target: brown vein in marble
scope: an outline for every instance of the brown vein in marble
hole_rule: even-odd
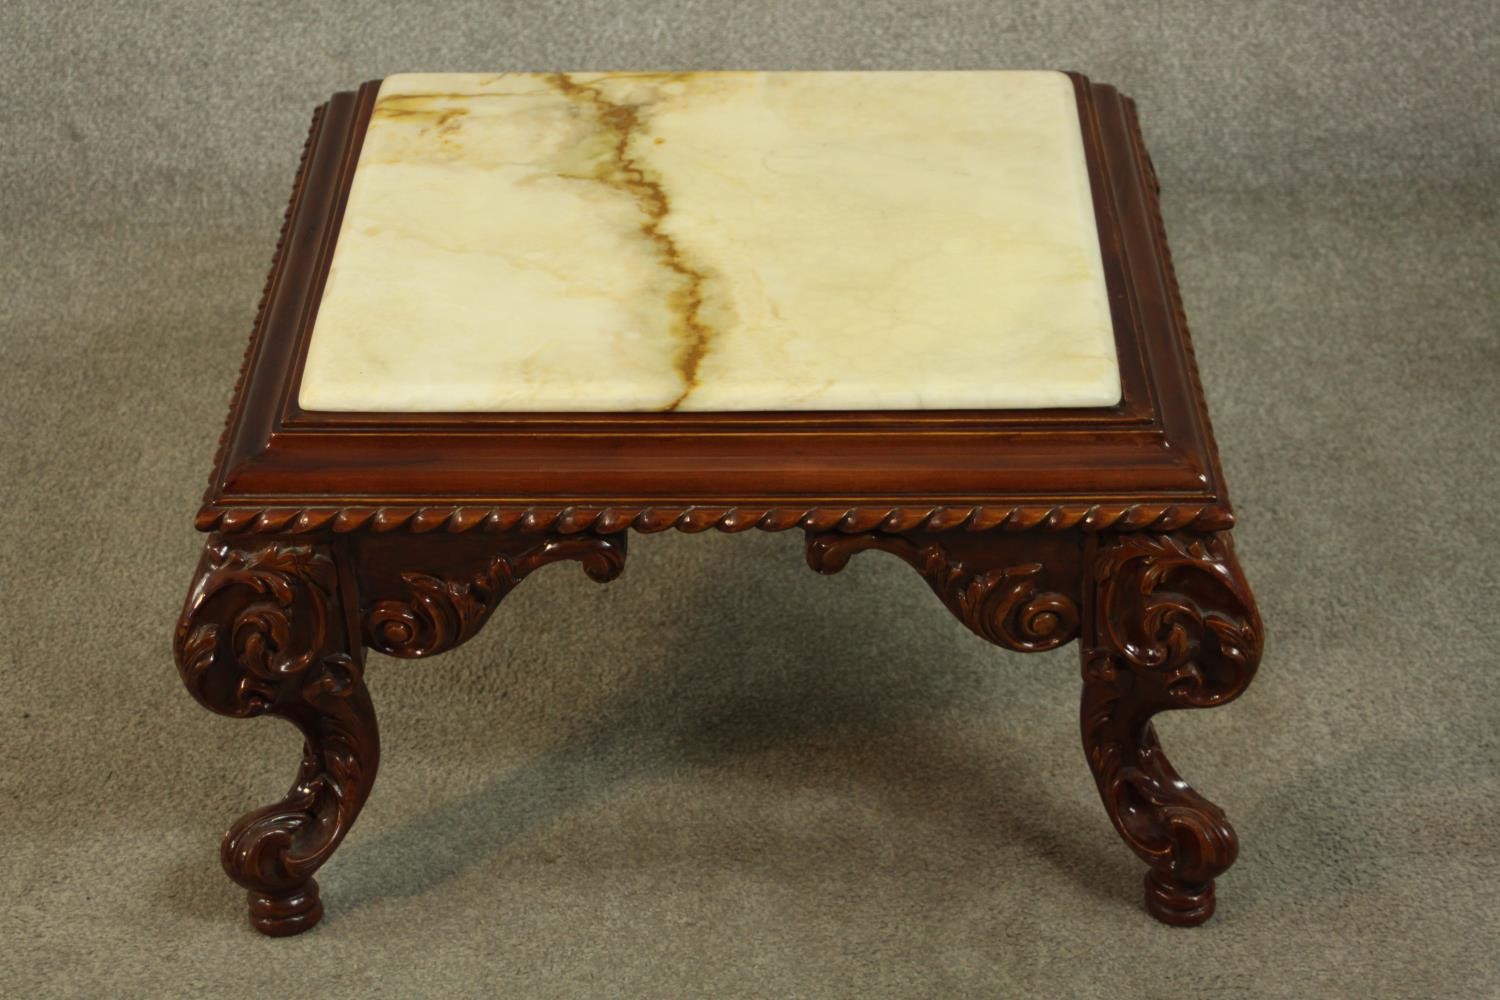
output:
[[[664,410],[676,410],[698,385],[698,370],[714,333],[701,317],[705,276],[686,262],[675,239],[661,227],[670,211],[670,201],[660,182],[651,178],[628,148],[640,124],[638,106],[611,102],[595,87],[579,83],[565,73],[555,73],[546,78],[569,100],[585,102],[594,108],[601,124],[615,134],[610,170],[599,170],[594,178],[632,196],[645,216],[640,229],[657,247],[665,267],[680,276],[686,284],[669,299],[679,319],[684,345],[675,363],[685,388]]]

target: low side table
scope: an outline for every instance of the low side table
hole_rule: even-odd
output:
[[[198,528],[210,535],[174,637],[180,676],[200,703],[226,716],[280,715],[304,734],[304,757],[287,797],[236,821],[221,845],[226,872],[249,892],[251,924],[268,935],[298,934],[323,914],[314,876],[356,820],[376,776],[380,741],[363,671],[365,647],[403,658],[434,655],[468,640],[525,576],[553,562],[575,562],[600,583],[624,569],[629,531],[803,530],[810,567],[834,574],[859,552],[878,549],[910,564],[963,624],[992,643],[1023,652],[1081,643],[1083,747],[1108,816],[1147,866],[1145,906],[1167,924],[1198,925],[1214,913],[1214,880],[1234,862],[1238,841],[1223,813],[1175,774],[1150,723],[1161,710],[1218,706],[1246,689],[1261,654],[1261,623],[1230,544],[1231,513],[1159,215],[1156,180],[1129,100],[1076,74],[1040,72],[404,75],[336,95],[316,112]]]

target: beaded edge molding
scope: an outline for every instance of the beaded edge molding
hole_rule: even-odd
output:
[[[681,506],[527,507],[476,506],[290,507],[203,507],[196,518],[196,528],[206,532],[266,534],[355,533],[504,531],[608,534],[629,529],[649,533],[675,529],[683,532],[805,529],[816,531],[862,532],[1013,531],[1168,531],[1187,530],[1205,532],[1228,530],[1234,523],[1232,511],[1220,504],[1159,504],[1135,503],[992,506],[851,507]]]

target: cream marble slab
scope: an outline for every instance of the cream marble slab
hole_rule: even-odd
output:
[[[1121,398],[1117,359],[1072,83],[1059,72],[999,72],[400,75],[384,80],[359,160],[309,348],[298,400],[310,411],[663,411],[999,408],[1114,405]]]

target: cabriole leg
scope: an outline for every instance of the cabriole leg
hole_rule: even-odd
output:
[[[175,634],[174,648],[181,679],[199,702],[217,713],[234,717],[277,715],[290,721],[304,734],[303,760],[290,790],[283,800],[245,815],[230,828],[222,843],[222,863],[230,877],[248,890],[251,923],[260,932],[277,937],[299,933],[315,925],[323,913],[314,873],[332,854],[359,815],[377,772],[379,753],[376,721],[362,675],[362,648],[351,632],[341,573],[330,545],[259,538],[242,544],[215,535],[208,544]]]
[[[1262,649],[1261,625],[1252,596],[1235,559],[1228,535],[1123,534],[1092,541],[1088,555],[1092,571],[1086,585],[1081,649],[1083,682],[1081,721],[1084,748],[1106,810],[1123,839],[1149,865],[1145,893],[1146,908],[1162,922],[1184,926],[1204,923],[1214,912],[1214,879],[1234,863],[1238,848],[1237,836],[1220,808],[1197,793],[1179,777],[1161,750],[1150,719],[1165,709],[1214,707],[1236,698],[1252,680]]]

